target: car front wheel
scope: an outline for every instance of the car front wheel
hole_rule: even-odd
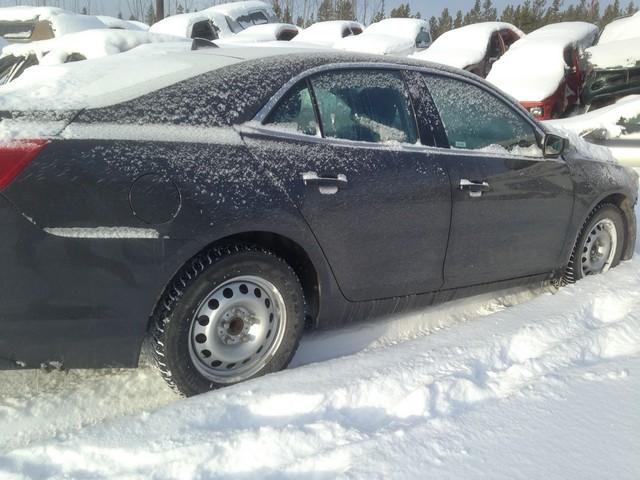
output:
[[[298,277],[286,262],[266,250],[251,245],[236,245],[206,252],[190,262],[179,275],[165,294],[154,315],[152,330],[153,351],[157,366],[168,384],[179,392],[188,396],[236,383],[285,368],[295,352],[304,326],[304,297]]]
[[[565,283],[570,283],[590,275],[604,273],[619,264],[622,254],[624,243],[624,221],[622,213],[617,206],[609,204],[603,204],[593,211],[583,226],[573,251],[570,263],[565,274]]]

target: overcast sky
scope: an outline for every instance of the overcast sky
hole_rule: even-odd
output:
[[[76,8],[80,11],[84,5],[93,14],[102,14],[115,16],[121,11],[125,16],[129,16],[129,6],[138,3],[148,4],[151,0],[0,0],[0,6],[12,6],[17,4],[58,6],[72,10]],[[409,0],[412,11],[420,11],[423,17],[428,17],[439,14],[444,7],[448,7],[452,14],[459,9],[465,11],[472,7],[474,0],[432,0],[428,2],[424,0]],[[165,0],[165,10],[171,13],[175,12],[176,1],[183,5],[187,4],[199,9],[218,3],[225,3],[221,0]],[[385,6],[387,11],[401,3],[406,3],[406,0],[385,0]],[[522,3],[517,0],[493,0],[499,10],[509,3]],[[600,0],[601,10],[612,1],[609,0]],[[370,0],[370,4],[379,5],[380,0]],[[625,8],[629,0],[621,0],[621,4]],[[565,0],[565,7],[575,2]],[[297,4],[302,5],[303,0],[295,0]],[[548,5],[553,0],[548,0]],[[315,0],[311,0],[312,5]]]

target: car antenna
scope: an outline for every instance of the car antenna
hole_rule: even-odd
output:
[[[202,38],[194,38],[192,43],[191,48],[192,51],[197,50],[204,48],[221,48],[217,45],[213,41]]]

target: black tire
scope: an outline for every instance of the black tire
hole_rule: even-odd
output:
[[[284,369],[289,363],[297,349],[304,325],[304,294],[298,278],[293,270],[285,261],[266,250],[256,246],[240,244],[210,250],[191,260],[176,277],[159,302],[151,321],[151,344],[156,365],[165,381],[180,394],[190,396]],[[281,340],[274,351],[262,361],[268,362],[258,371],[238,380],[216,381],[202,373],[202,365],[198,369],[195,364],[198,360],[190,350],[192,344],[192,327],[196,321],[195,314],[209,296],[217,287],[242,276],[264,279],[278,289],[286,314],[281,333]]]
[[[594,230],[597,225],[604,220],[610,220],[615,227],[617,235],[616,249],[609,268],[613,268],[620,263],[625,241],[625,223],[623,214],[617,206],[605,203],[598,206],[594,209],[586,220],[579,234],[571,256],[569,264],[566,269],[561,280],[562,285],[570,284],[583,278],[588,275],[600,272],[591,272],[587,269],[585,270],[586,257],[589,251],[588,241]]]

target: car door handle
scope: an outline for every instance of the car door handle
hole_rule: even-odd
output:
[[[335,194],[339,189],[344,188],[348,185],[348,181],[346,175],[342,174],[327,176],[320,176],[315,172],[304,172],[302,176],[305,186],[317,186],[321,194]]]
[[[471,181],[467,179],[460,179],[459,186],[460,190],[464,190],[468,191],[471,197],[480,197],[483,192],[487,192],[491,189],[489,183],[482,181]]]

